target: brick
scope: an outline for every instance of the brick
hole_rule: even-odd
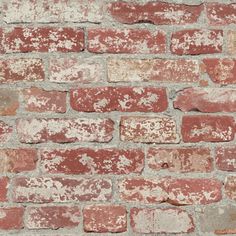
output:
[[[231,175],[233,176],[227,176],[224,186],[225,188],[225,193],[228,198],[235,201],[236,199],[236,176],[235,176]]]
[[[177,97],[174,102],[174,108],[180,109],[182,111],[192,111],[209,112],[207,113],[214,112],[235,112],[236,110],[236,90],[234,89],[216,88],[186,88],[188,89],[184,89],[178,93]]]
[[[0,72],[1,76],[0,79],[0,83],[14,83],[24,81],[40,81],[44,80],[45,77],[44,72],[43,63],[42,59],[32,58],[23,58],[15,59],[17,58],[14,58],[10,59],[0,60]]]
[[[66,92],[60,91],[47,91],[43,89],[35,87],[30,87],[32,88],[25,89],[23,92],[24,101],[26,110],[32,112],[46,112],[51,111],[49,112],[65,113],[66,111]]]
[[[227,4],[220,3],[214,2],[216,3],[210,3],[206,4],[206,6],[207,16],[210,24],[213,25],[221,25],[236,24],[236,17],[235,19],[236,13],[236,5],[235,3]]]
[[[171,60],[167,59],[131,59],[127,58],[119,59],[110,58],[107,62],[108,74],[108,82],[122,82],[151,81],[155,81],[175,83],[184,83],[199,82],[200,77],[198,60],[186,59]]]
[[[165,169],[171,172],[183,173],[194,172],[211,172],[213,168],[213,160],[211,156],[210,149],[201,147],[197,148],[193,147],[183,147],[159,148],[155,147],[153,148],[149,148],[147,158],[148,167],[156,171],[165,170]]]
[[[196,116],[198,115],[193,115],[191,116],[184,116],[182,120],[182,125],[181,129],[182,137],[184,142],[198,142],[202,141],[207,142],[225,142],[230,141],[234,139],[234,118],[230,116],[220,116],[202,115]]]
[[[0,173],[19,173],[25,171],[32,171],[36,169],[37,156],[37,152],[36,149],[23,148],[19,148],[17,149],[0,149]]]
[[[208,59],[203,59],[203,66],[208,75],[213,82],[215,83],[224,85],[225,84],[235,84],[236,82],[236,60],[232,59],[225,58],[221,59],[213,58],[206,58]]]
[[[110,180],[103,179],[89,178],[78,178],[74,179],[70,178],[54,177],[34,177],[28,178],[24,177],[20,177],[13,180],[13,202],[31,202],[35,203],[64,202],[90,201],[108,201],[111,199],[112,189],[112,184]]]
[[[109,11],[112,17],[116,20],[122,23],[130,24],[141,23],[150,23],[158,25],[182,25],[196,23],[200,15],[204,5],[192,5],[178,4],[163,2],[158,2],[156,1],[152,2],[148,2],[145,4],[131,3],[120,1],[111,3],[109,7]]]
[[[220,30],[192,29],[194,30],[185,30],[174,32],[171,37],[171,51],[173,54],[182,55],[190,55],[207,54],[220,53],[222,52],[223,40],[223,32],[224,31]]]
[[[155,208],[131,208],[130,212],[131,224],[133,232],[146,234],[151,233],[164,233],[162,234],[171,233],[188,233],[193,232],[195,227],[193,221],[192,217],[184,210],[176,208],[167,208],[161,209]]]
[[[235,55],[236,53],[236,31],[235,31],[229,30],[231,31],[228,31],[227,39],[228,45],[228,53],[231,54]]]
[[[43,172],[50,173],[78,174],[112,174],[116,175],[134,173],[141,173],[144,167],[144,152],[140,149],[132,149],[128,150],[111,148],[105,149],[77,148],[79,149],[65,149],[47,150],[43,150],[40,152],[41,162],[41,167]]]
[[[209,206],[205,208],[204,209],[199,215],[199,219],[201,230],[202,232],[207,233],[213,233],[218,235],[225,234],[235,234],[236,232],[236,220],[234,216],[235,216],[236,208],[234,205],[230,204],[226,205],[228,206]]]
[[[37,119],[34,118],[30,119],[17,119],[16,126],[17,132],[20,142],[27,143],[39,143],[51,141],[53,142],[60,143],[77,142],[75,141],[84,142],[108,142],[112,139],[113,127],[114,124],[112,120],[108,119],[75,118],[68,119],[70,118],[39,118]]]
[[[72,89],[70,92],[70,102],[72,109],[79,111],[86,112],[109,112],[113,111],[130,112],[162,112],[166,110],[168,106],[167,96],[165,88],[139,87],[97,87],[95,88],[84,88]]]
[[[75,1],[71,0],[68,1],[64,0],[60,1],[52,0],[45,0],[37,1],[23,0],[25,1],[17,0],[10,0],[5,2],[3,6],[3,20],[7,23],[31,23],[35,22],[44,23],[53,23],[60,22],[58,23],[67,22],[91,22],[98,23],[102,21],[103,15],[102,4],[97,0],[88,0],[90,1],[82,0]]]
[[[71,207],[67,206],[45,206],[43,207],[28,207],[25,213],[26,215],[25,224],[28,229],[52,229],[69,228],[73,228],[79,225],[80,223],[80,208],[75,206]]]
[[[12,126],[11,126],[6,123],[2,121],[0,121],[0,143],[3,143],[9,141],[11,137],[13,130]]]
[[[84,228],[85,232],[94,232],[103,233],[110,232],[114,233],[125,232],[127,228],[127,224],[126,211],[125,207],[118,205],[90,205],[85,207],[83,210]]]
[[[1,214],[0,223],[0,229],[3,230],[19,230],[23,228],[23,220],[24,208],[22,207],[1,207],[0,210],[0,216]]]
[[[166,181],[162,179],[149,179],[141,177],[136,177],[138,178],[128,178],[121,180],[118,182],[118,186],[119,190],[118,189],[120,199],[125,202],[149,203],[154,204],[163,202],[167,201],[168,197],[167,184],[167,179]]]
[[[166,37],[164,31],[157,31],[153,32],[146,29],[121,29],[96,28],[88,30],[88,51],[95,53],[149,53],[164,53],[166,46]]]
[[[143,142],[146,143],[179,143],[179,137],[177,133],[176,127],[176,123],[174,119],[169,117],[135,117],[129,116],[121,118],[120,127],[120,137],[121,141]]]
[[[70,57],[68,58],[51,58],[49,61],[49,79],[51,82],[62,83],[80,83],[101,82],[103,79],[103,67],[101,63],[92,58],[87,58],[79,59],[74,57]]]
[[[84,48],[84,33],[82,29],[71,28],[67,27],[68,28],[44,27],[29,27],[25,28],[19,27],[7,29],[3,29],[3,40],[2,38],[3,51],[7,53],[15,53],[38,52],[81,52]]]
[[[8,89],[3,88],[5,89],[0,89],[0,98],[1,102],[0,107],[0,115],[4,116],[8,115],[10,116],[15,115],[17,110],[19,106],[18,97],[18,93],[15,91]]]
[[[216,165],[219,170],[226,171],[236,171],[236,147],[234,146],[230,146],[226,147],[218,147],[215,149],[216,161]]]
[[[168,203],[175,205],[180,205],[203,204],[210,204],[215,202],[219,202],[222,198],[221,188],[222,186],[221,182],[215,179],[209,178],[211,179],[198,179],[188,178],[186,179],[172,179],[169,181],[168,190]]]
[[[119,195],[121,200],[127,202],[133,202],[146,203],[151,204],[165,202],[169,203],[173,205],[181,205],[204,204],[208,204],[218,202],[222,199],[221,189],[222,185],[220,181],[213,179],[197,179],[191,178],[181,179],[177,179],[166,177],[158,180],[143,178],[129,178],[121,180],[118,185],[119,187]]]
[[[7,200],[8,185],[9,179],[6,177],[0,177],[0,202],[6,202]]]

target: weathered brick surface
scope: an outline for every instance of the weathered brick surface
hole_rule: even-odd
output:
[[[236,118],[236,2],[232,0],[184,0],[49,0],[0,0],[0,203],[0,236],[54,236],[119,235],[123,236],[138,235],[202,235],[236,234],[235,221],[236,181],[236,148],[235,144]]]

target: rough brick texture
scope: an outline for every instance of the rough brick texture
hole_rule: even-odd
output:
[[[235,143],[236,117],[236,0],[36,0],[0,0],[0,204],[0,236],[11,236],[108,236],[175,235],[204,236],[228,234],[236,234],[235,208],[236,194],[236,147]]]

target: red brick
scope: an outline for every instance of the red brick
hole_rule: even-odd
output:
[[[182,120],[182,125],[181,129],[182,137],[184,142],[198,142],[202,141],[207,142],[225,142],[233,140],[234,138],[235,129],[234,118],[230,116],[216,116],[204,115],[200,115],[198,116],[195,115],[191,116],[184,116]]]
[[[20,52],[18,53],[35,52],[81,52],[84,48],[84,33],[82,29],[69,28],[41,27],[36,27],[34,28],[30,27],[26,28],[18,27],[8,29],[4,29],[2,42],[5,53],[15,53]]]
[[[150,204],[165,202],[175,205],[207,204],[220,201],[222,197],[221,192],[221,187],[222,185],[220,181],[213,179],[196,179],[192,178],[182,179],[176,179],[168,177],[166,178],[162,178],[158,180],[151,179],[137,178],[132,178],[121,180],[118,185],[119,187],[119,193],[120,199],[127,202],[152,203]]]
[[[235,206],[231,204],[227,204],[226,206],[209,206],[205,208],[204,208],[203,212],[200,213],[199,222],[201,227],[201,231],[205,233],[213,233],[218,235],[227,234],[236,234],[236,221],[235,216],[236,208]]]
[[[73,57],[69,57],[71,58],[51,58],[49,62],[49,73],[50,71],[49,79],[51,82],[62,83],[69,83],[76,82],[80,83],[101,82],[103,79],[103,68],[102,64],[98,61],[92,58],[86,58],[80,59]]]
[[[0,68],[1,78],[0,83],[12,83],[24,81],[40,81],[44,80],[45,74],[44,76],[44,71],[42,59],[32,58],[14,58],[10,59],[0,60]]]
[[[226,180],[224,186],[225,184],[225,192],[226,196],[232,200],[234,200],[235,202],[236,198],[236,176],[227,176]]]
[[[8,115],[10,116],[15,115],[17,110],[19,106],[18,97],[18,93],[15,91],[4,88],[5,89],[0,89],[0,101],[1,99],[0,108],[0,115]]]
[[[31,202],[38,203],[61,202],[66,202],[89,201],[108,201],[111,199],[112,189],[112,184],[110,180],[103,179],[87,178],[76,178],[78,179],[55,177],[40,177],[36,178],[32,177],[30,178],[20,177],[13,180],[13,200],[16,202]]]
[[[28,207],[26,211],[26,227],[30,229],[50,229],[69,228],[73,228],[79,225],[80,223],[80,208],[75,206],[74,207],[60,206],[46,206],[42,207]]]
[[[211,172],[213,167],[213,161],[211,157],[210,150],[209,148],[205,148],[201,147],[197,148],[193,147],[183,147],[159,148],[149,148],[147,156],[147,161],[149,168],[154,170],[159,171],[163,169],[167,169],[170,172],[186,173],[189,172]]]
[[[8,185],[9,179],[6,177],[0,177],[0,202],[6,202],[7,200]]]
[[[88,29],[88,51],[96,53],[164,53],[166,46],[166,37],[164,31],[157,31],[153,32],[146,29],[114,29],[99,28],[95,29]]]
[[[17,0],[8,0],[3,6],[3,20],[7,23],[25,23],[38,22],[42,23],[69,22],[93,22],[97,23],[101,22],[103,15],[102,7],[103,7],[99,0],[81,0],[77,1],[69,0],[70,1],[64,0],[59,1],[55,0],[43,0],[37,1],[23,0],[25,1]]]
[[[131,3],[120,1],[116,2],[110,3],[109,10],[111,15],[118,21],[122,23],[130,24],[139,23],[144,23],[142,22],[150,23],[158,25],[175,25],[173,24],[182,25],[196,23],[204,6],[200,5],[193,5],[177,4],[173,4],[165,2],[158,2],[156,1],[152,2],[148,2],[145,4]]]
[[[60,91],[47,91],[43,89],[35,87],[30,87],[32,88],[25,89],[23,92],[25,107],[26,110],[32,112],[48,112],[46,111],[61,113],[65,113],[66,111],[66,92]]]
[[[219,202],[222,198],[221,189],[222,185],[221,182],[215,179],[197,179],[190,178],[186,179],[171,179],[168,186],[168,202],[174,205],[180,205],[203,204],[208,204],[216,202]]]
[[[230,146],[226,147],[217,147],[215,151],[216,155],[216,165],[219,170],[226,171],[236,171],[236,147],[234,146]]]
[[[79,111],[88,112],[108,112],[112,111],[131,112],[162,112],[166,110],[168,106],[166,91],[164,88],[140,87],[97,87],[95,88],[84,88],[72,89],[70,92],[70,102],[72,109]]]
[[[143,142],[146,143],[178,143],[179,139],[176,128],[176,123],[174,119],[169,117],[135,117],[129,116],[121,118],[120,129],[120,137],[121,141]]]
[[[195,227],[193,221],[192,217],[184,210],[176,208],[167,208],[161,209],[155,208],[131,208],[130,212],[131,224],[132,229],[136,233],[141,233],[145,234],[152,233],[175,233],[173,234],[180,233],[188,233],[193,232]]]
[[[0,208],[0,216],[1,214],[0,223],[0,229],[3,230],[14,230],[18,229],[18,230],[23,228],[23,220],[24,208],[20,207],[4,207]]]
[[[20,148],[16,149],[0,149],[0,157],[1,155],[0,164],[0,173],[6,173],[8,172],[13,173],[17,173],[25,171],[31,171],[36,169],[37,156],[37,152],[36,149]]]
[[[208,59],[203,59],[204,66],[204,70],[206,71],[210,78],[214,83],[221,84],[235,84],[236,82],[236,60],[232,59],[224,58],[225,59],[210,58],[206,58]]]
[[[6,142],[10,140],[13,130],[12,126],[11,126],[6,123],[2,121],[0,121],[0,143]]]
[[[214,2],[216,3],[210,3],[206,4],[206,8],[207,14],[208,19],[211,25],[222,25],[235,24],[236,22],[236,4],[234,3],[228,4],[218,3]]]
[[[130,202],[149,203],[159,203],[167,201],[168,197],[167,186],[167,181],[169,180],[157,179],[147,179],[139,177],[135,178],[129,178],[121,180],[118,184],[119,190],[119,195],[121,200],[125,202]]]
[[[209,112],[207,113],[214,112],[235,112],[236,110],[236,90],[234,89],[216,88],[188,88],[179,92],[175,101],[174,102],[174,108],[178,108],[182,111],[192,111]]]
[[[103,233],[110,232],[114,233],[125,232],[127,228],[127,224],[126,211],[125,207],[118,205],[89,205],[91,206],[86,206],[83,211],[84,225],[84,230],[87,232],[94,232]]]
[[[129,150],[119,149],[100,149],[81,148],[77,149],[70,149],[42,150],[40,155],[41,157],[41,167],[43,172],[52,173],[77,174],[112,174],[116,175],[123,174],[135,173],[139,173],[143,170],[144,164],[144,154],[141,149],[133,149]]]
[[[231,31],[228,31],[227,39],[228,45],[228,53],[234,55],[236,54],[236,31],[229,30]]]
[[[58,143],[77,142],[75,141],[84,142],[108,142],[112,139],[113,127],[114,124],[112,120],[108,119],[102,119],[76,118],[72,119],[66,118],[49,118],[45,119],[41,118],[37,119],[31,118],[33,119],[18,119],[16,123],[16,127],[18,135],[20,142],[27,143],[39,143],[51,141]]]
[[[192,30],[186,30],[178,31],[172,34],[171,41],[171,52],[174,54],[182,55],[186,55],[191,54],[189,55],[207,54],[218,53],[222,52],[223,40],[223,31],[221,30],[209,30],[201,29],[203,30],[194,29]]]
[[[134,59],[124,58],[122,59],[108,59],[107,63],[108,73],[108,78],[109,82],[125,82],[148,81],[155,81],[177,83],[185,83],[198,82],[200,78],[199,64],[197,60],[180,59],[176,60],[162,59]]]

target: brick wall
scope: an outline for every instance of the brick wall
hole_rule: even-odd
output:
[[[1,0],[0,31],[0,202],[0,235],[38,236],[119,235],[123,236],[151,234],[170,235],[175,234],[192,235],[236,234],[236,147],[235,143],[236,81],[236,0],[202,1],[198,0],[186,1],[171,0],[161,1],[65,0]]]

